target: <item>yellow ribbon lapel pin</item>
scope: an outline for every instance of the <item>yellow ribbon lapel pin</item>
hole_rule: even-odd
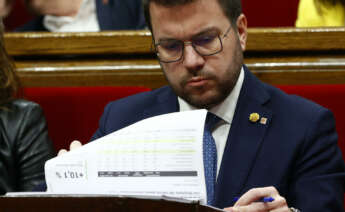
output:
[[[261,116],[257,113],[251,113],[249,117],[249,121],[253,123],[255,123],[259,121],[260,117]]]

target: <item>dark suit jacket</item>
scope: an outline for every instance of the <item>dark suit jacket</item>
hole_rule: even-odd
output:
[[[345,172],[344,163],[340,150],[337,146],[337,136],[333,116],[330,111],[314,103],[297,96],[288,95],[276,88],[261,82],[245,68],[245,78],[240,94],[223,157],[216,188],[216,206],[221,208],[231,206],[234,197],[239,196],[254,187],[275,186],[283,197],[287,199],[289,206],[298,208],[302,211],[310,212],[315,211],[343,212],[343,201]],[[98,138],[136,122],[149,117],[172,112],[179,111],[177,98],[170,87],[164,87],[153,91],[142,93],[110,103],[106,107],[98,129],[92,139]],[[268,119],[267,124],[251,123],[248,118],[250,114],[255,112]]]
[[[146,25],[142,7],[141,0],[109,0],[108,4],[103,4],[101,0],[96,0],[97,16],[100,28],[100,30],[131,30],[144,29]],[[37,18],[16,29],[15,31],[23,32],[28,31],[48,31],[43,24],[43,15]]]

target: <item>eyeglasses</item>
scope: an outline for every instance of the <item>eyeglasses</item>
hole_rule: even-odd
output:
[[[159,43],[154,44],[155,50],[158,58],[161,62],[168,63],[176,62],[182,59],[184,54],[184,47],[187,45],[191,45],[198,54],[202,56],[210,56],[218,53],[223,50],[222,38],[223,39],[229,34],[231,27],[230,25],[225,33],[221,38],[219,33],[215,31],[211,31],[203,33],[197,36],[190,41],[184,41],[172,39],[161,40]]]

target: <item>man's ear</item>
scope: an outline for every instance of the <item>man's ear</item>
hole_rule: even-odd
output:
[[[246,47],[247,37],[247,19],[245,15],[243,14],[241,14],[238,18],[236,24],[237,24],[237,28],[239,39],[241,45],[242,51],[245,51]]]

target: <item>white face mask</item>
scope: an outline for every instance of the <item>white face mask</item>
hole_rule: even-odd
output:
[[[96,4],[95,0],[83,0],[77,15],[73,17],[67,16],[57,16],[47,15],[44,17],[43,24],[49,31],[54,32],[96,32],[101,30],[98,23],[96,8]]]

